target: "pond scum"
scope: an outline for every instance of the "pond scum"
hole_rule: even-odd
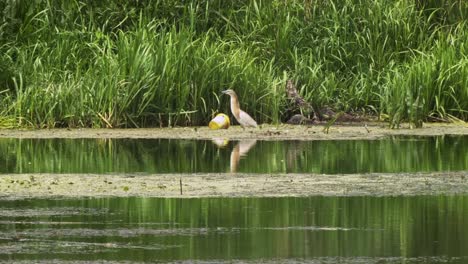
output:
[[[289,111],[284,89],[287,80],[293,80],[304,98],[318,107],[327,105],[340,111],[364,113],[381,117],[395,126],[406,120],[420,126],[426,120],[468,120],[468,30],[467,25],[468,1],[372,0],[319,1],[305,0],[183,1],[163,0],[141,1],[108,0],[98,1],[38,0],[34,1],[0,1],[0,127],[138,127],[188,125],[206,125],[216,112],[228,113],[228,99],[220,96],[221,91],[230,88],[235,89],[242,101],[242,107],[261,123],[275,123],[287,120],[293,113]]]

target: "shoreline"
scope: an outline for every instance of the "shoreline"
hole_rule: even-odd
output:
[[[325,125],[314,125],[310,126],[294,125],[263,125],[259,128],[249,128],[244,130],[239,126],[233,126],[228,129],[216,130],[212,130],[207,127],[186,127],[164,128],[116,129],[94,129],[90,128],[76,129],[0,129],[0,138],[116,138],[156,138],[179,139],[199,139],[208,140],[221,138],[234,140],[241,139],[274,140],[328,140],[377,139],[388,136],[428,136],[451,135],[468,135],[468,123],[453,124],[439,123],[433,123],[425,124],[423,128],[411,129],[408,124],[404,124],[400,129],[390,129],[386,123],[354,123],[346,125],[335,125],[330,127],[327,134],[324,130]]]

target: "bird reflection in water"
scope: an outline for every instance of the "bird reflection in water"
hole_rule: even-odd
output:
[[[247,140],[242,140],[238,141],[236,145],[234,147],[231,152],[230,159],[230,172],[233,173],[237,172],[239,165],[241,159],[247,155],[251,148],[255,145],[257,140],[253,139],[249,139]],[[220,139],[213,139],[212,142],[216,145],[221,148],[226,146],[227,145],[229,141],[228,140]]]
[[[256,140],[240,140],[236,145],[231,152],[230,161],[230,172],[232,173],[237,172],[240,160],[242,157],[246,156],[250,149],[256,144]]]

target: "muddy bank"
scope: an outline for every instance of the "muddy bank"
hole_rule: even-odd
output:
[[[186,139],[211,139],[215,138],[232,139],[242,139],[253,138],[261,140],[282,140],[286,139],[309,140],[359,139],[375,139],[392,135],[417,135],[421,136],[442,135],[468,135],[468,123],[452,124],[445,124],[435,123],[425,124],[423,128],[415,129],[410,129],[408,125],[404,125],[399,129],[389,129],[388,124],[382,123],[354,123],[351,125],[338,125],[330,127],[327,134],[324,130],[324,125],[301,126],[287,125],[263,125],[259,128],[255,129],[243,129],[238,126],[234,126],[226,130],[211,130],[207,127],[188,127],[166,128],[138,129],[52,129],[22,130],[6,129],[0,130],[0,138],[163,138]]]
[[[461,172],[384,174],[375,173],[367,174],[324,175],[320,174],[232,174],[228,173],[214,174],[173,174],[139,175],[126,174],[116,175],[76,174],[0,174],[0,199],[14,199],[46,197],[63,197],[67,198],[86,197],[133,196],[160,197],[228,197],[306,196],[322,195],[326,196],[385,195],[425,195],[448,194],[468,194],[468,171]]]

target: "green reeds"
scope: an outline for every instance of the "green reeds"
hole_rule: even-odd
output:
[[[92,3],[58,0],[8,1],[0,5],[0,10],[5,16],[0,21],[0,112],[4,119],[16,120],[18,126],[53,127],[128,127],[194,125],[206,125],[215,112],[229,112],[227,98],[219,96],[221,90],[232,88],[239,94],[242,107],[260,122],[280,122],[290,116],[284,98],[284,87],[287,78],[292,78],[300,89],[302,96],[318,106],[329,105],[340,111],[369,111],[389,116],[392,126],[397,127],[400,122],[409,121],[419,126],[430,117],[445,119],[451,117],[467,120],[468,105],[466,63],[466,17],[468,6],[462,1],[450,4],[446,1],[425,3],[402,1],[265,1],[192,1],[183,4],[176,1],[149,1],[145,2],[107,1]]]
[[[447,40],[442,39],[438,40],[433,51],[427,53],[419,52],[412,61],[389,73],[388,78],[387,85],[382,88],[381,93],[384,97],[381,102],[383,107],[390,116],[391,125],[396,126],[405,119],[409,121],[417,126],[421,126],[423,121],[429,116],[444,118],[452,116],[457,116],[466,120],[468,116],[468,80],[468,59],[465,53],[467,46],[467,35],[462,32],[459,32]],[[459,30],[464,30],[464,25]]]

